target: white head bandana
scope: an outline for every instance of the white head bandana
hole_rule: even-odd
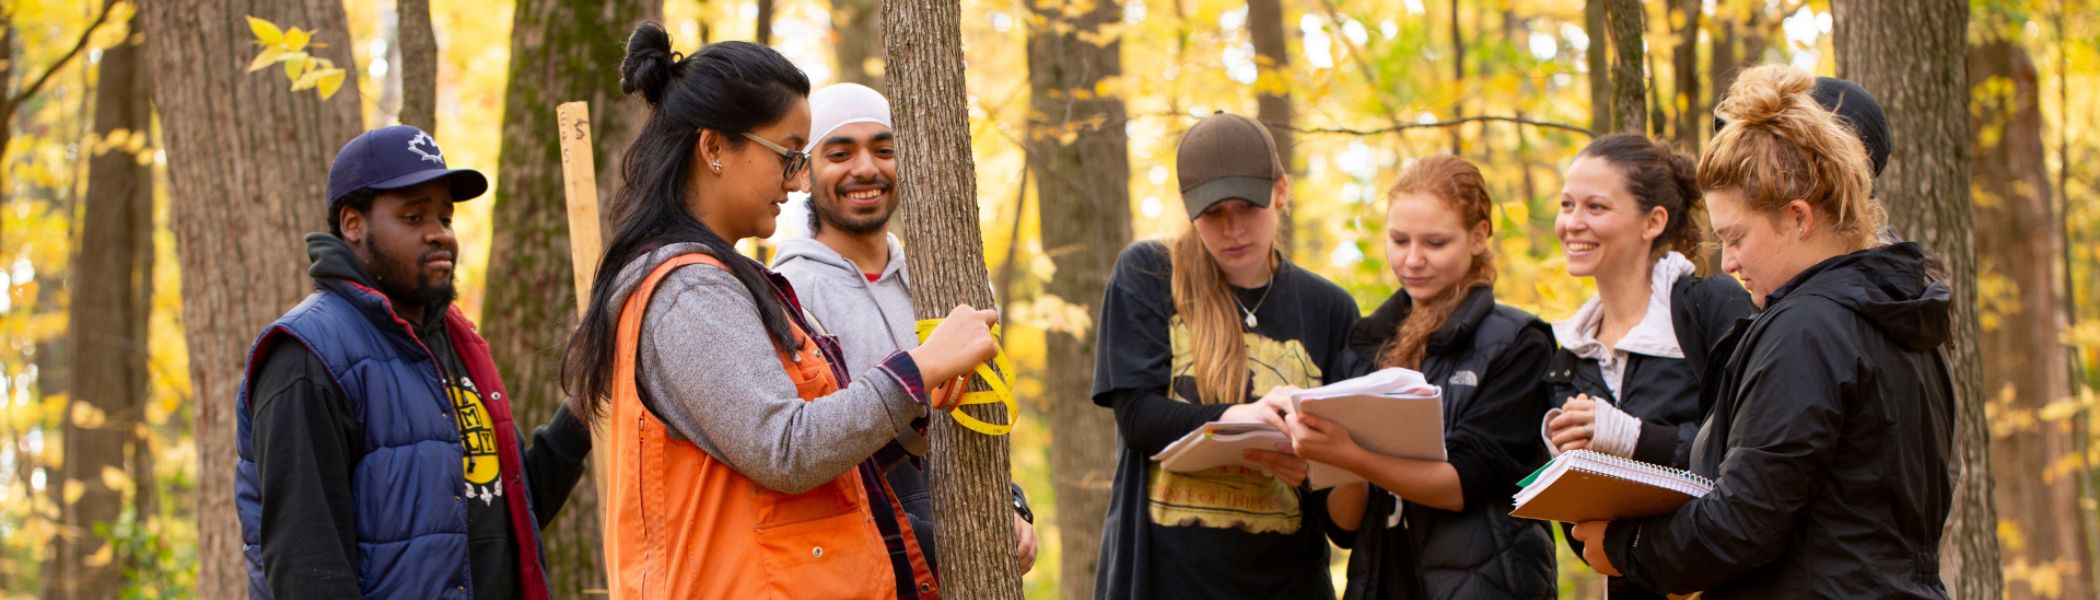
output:
[[[893,126],[888,100],[878,92],[863,85],[852,83],[840,83],[823,87],[809,96],[812,135],[804,151],[812,151],[823,141],[841,127],[859,123],[877,123],[887,127]]]

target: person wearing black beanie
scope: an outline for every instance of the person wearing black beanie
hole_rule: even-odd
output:
[[[1843,79],[1828,77],[1818,77],[1810,94],[1817,104],[1833,113],[1858,136],[1868,153],[1872,166],[1872,173],[1877,177],[1885,169],[1891,150],[1890,130],[1882,107],[1870,93],[1856,83]],[[1713,119],[1713,133],[1718,134],[1728,122],[1717,113]]]

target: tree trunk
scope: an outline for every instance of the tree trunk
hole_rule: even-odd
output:
[[[913,91],[892,96],[897,136],[901,222],[912,243],[907,265],[914,276],[912,299],[919,319],[940,318],[956,305],[992,306],[979,226],[977,196],[967,117],[959,4],[943,0],[886,0],[883,9],[890,79],[895,89]],[[1009,438],[982,435],[962,428],[949,418],[936,416],[931,427],[930,483],[941,524],[936,533],[942,559],[943,596],[955,598],[1019,598],[1021,589],[1008,487],[1010,479]],[[980,405],[958,409],[991,423],[1003,419],[999,405]]]
[[[217,3],[146,2],[142,4],[156,106],[161,113],[183,117],[161,120],[173,210],[169,213],[183,280],[183,317],[196,410],[198,552],[201,564],[195,597],[232,598],[247,594],[233,494],[235,401],[250,344],[263,327],[311,291],[302,234],[325,228],[324,202],[327,170],[338,147],[362,130],[355,77],[346,79],[337,95],[325,101],[310,91],[294,92],[276,72],[251,74],[244,71],[256,53],[245,14],[315,31],[313,52],[354,73],[345,13],[339,0],[235,1]]]
[[[1288,39],[1283,5],[1280,0],[1248,0],[1247,24],[1257,58],[1257,119],[1267,126],[1276,144],[1280,159],[1287,172],[1295,172],[1294,131],[1290,128],[1294,118],[1290,88]],[[1294,228],[1288,207],[1279,223],[1275,243],[1286,256],[1294,256]],[[1127,181],[1119,185],[1127,188]]]
[[[1611,67],[1613,116],[1614,120],[1611,127],[1600,131],[1645,134],[1647,130],[1646,79],[1644,64],[1646,56],[1644,39],[1645,23],[1644,9],[1638,0],[1605,0],[1607,26],[1613,50],[1613,62]]]
[[[15,81],[17,68],[14,51],[16,32],[13,22],[13,10],[0,11],[0,82],[10,82],[0,86],[0,104],[7,101],[6,96],[11,93],[11,82]],[[10,147],[13,129],[11,106],[8,110],[0,111],[0,156],[4,156],[6,149]],[[0,190],[9,189],[6,173],[0,173]]]
[[[430,14],[429,0],[397,0],[397,43],[400,59],[398,66],[401,79],[401,102],[398,120],[401,124],[413,126],[435,135],[437,71],[439,56]]]
[[[1676,36],[1673,52],[1673,70],[1675,93],[1670,109],[1676,118],[1673,127],[1673,139],[1678,149],[1697,156],[1700,146],[1700,132],[1711,115],[1694,109],[1700,107],[1700,81],[1702,76],[1698,71],[1698,39],[1701,27],[1702,0],[1673,0],[1669,5],[1669,26]]]
[[[101,426],[89,427],[65,418],[63,464],[59,481],[79,481],[84,492],[75,502],[61,504],[60,532],[50,559],[57,565],[56,577],[45,582],[44,598],[114,598],[121,594],[128,557],[106,547],[118,541],[115,528],[125,507],[125,489],[102,475],[106,469],[116,469],[150,482],[151,475],[128,467],[132,448],[145,442],[139,435],[146,395],[147,322],[150,313],[152,241],[152,176],[149,166],[121,147],[91,158],[70,312],[73,390],[67,415],[89,408],[106,416]],[[140,44],[122,43],[103,50],[95,90],[94,132],[105,136],[120,129],[144,135],[151,129],[148,73]],[[135,32],[140,19],[131,19]]]
[[[1880,100],[1888,116],[1894,146],[1883,175],[1877,179],[1876,194],[1886,207],[1900,236],[1920,241],[1943,261],[1953,293],[1953,338],[1949,349],[1959,415],[1955,465],[1959,478],[1942,548],[1943,575],[1954,598],[1997,597],[2001,592],[1996,510],[1991,493],[1989,448],[1976,307],[1976,259],[1972,231],[1965,33],[1970,5],[1962,0],[1849,0],[1835,4],[1835,39],[1839,75],[1857,83]]]
[[[1128,141],[1123,128],[1127,111],[1119,94],[1081,95],[1074,92],[1094,90],[1099,81],[1121,78],[1121,36],[1099,37],[1123,19],[1121,3],[1100,2],[1084,13],[1061,2],[1034,0],[1029,5],[1040,20],[1029,34],[1028,53],[1032,107],[1028,156],[1036,176],[1042,244],[1056,267],[1056,276],[1048,285],[1048,294],[1099,314],[1100,301],[1118,253],[1132,238],[1130,223]],[[1091,403],[1094,330],[1090,325],[1079,330],[1047,332],[1046,373],[1057,524],[1061,559],[1060,592],[1067,599],[1091,598],[1115,461],[1115,427],[1112,414]],[[1290,108],[1287,96],[1272,99],[1288,121]],[[1255,0],[1250,3],[1250,24],[1257,5],[1277,6],[1276,0]],[[1263,112],[1268,114],[1272,96],[1262,95]],[[1070,142],[1059,141],[1065,133],[1077,134]]]
[[[1979,274],[1998,277],[2010,288],[1992,296],[2005,298],[1983,325],[1980,343],[1986,396],[2011,413],[2031,416],[2046,405],[2070,396],[2068,360],[2057,334],[2064,329],[2055,265],[2060,257],[2045,150],[2037,71],[2026,50],[2012,40],[1994,36],[1968,51],[1968,79],[1975,109],[1970,123],[1977,152],[1972,163],[1977,193],[1974,214]],[[2085,570],[2090,553],[2084,542],[2077,481],[2071,472],[2050,467],[2075,453],[2070,420],[2031,420],[2009,419],[2018,425],[1992,439],[1993,469],[2000,472],[2041,472],[2039,477],[2015,477],[1998,483],[1995,497],[2007,522],[2025,543],[2008,548],[2003,559],[2008,570],[2030,572],[2030,578],[2008,577],[2008,598],[2089,598],[2093,593],[2092,574]]]
[[[883,63],[884,45],[883,31],[881,27],[880,0],[831,0],[832,11],[831,16],[834,37],[832,41],[839,81],[863,84],[878,91],[884,90],[880,67]]]
[[[1451,118],[1455,120],[1465,116],[1464,106],[1466,70],[1465,66],[1466,46],[1460,22],[1460,0],[1450,0],[1448,4],[1450,12],[1449,28],[1453,58],[1453,78],[1451,86],[1457,93],[1453,102]],[[1450,154],[1461,157],[1464,153],[1463,127],[1451,127],[1448,132],[1450,139]]]
[[[1705,113],[1702,118],[1710,118],[1716,105],[1744,67],[1761,64],[1770,38],[1769,23],[1761,10],[1748,10],[1727,14],[1717,13],[1714,18],[1715,35],[1710,39],[1709,67],[1707,75],[1713,83],[1712,90],[1704,103]]]
[[[1591,129],[1600,132],[1610,132],[1616,127],[1612,117],[1613,102],[1610,66],[1610,34],[1607,24],[1605,0],[1585,0],[1585,32],[1588,37],[1585,55],[1590,90],[1591,112]]]
[[[754,40],[757,44],[770,46],[772,36],[773,22],[775,18],[775,0],[756,0],[756,14]]]
[[[639,97],[625,98],[605,69],[624,59],[624,35],[644,20],[660,19],[661,3],[644,0],[526,0],[514,10],[508,85],[493,211],[492,248],[481,329],[487,333],[493,357],[507,385],[518,424],[527,431],[550,421],[564,399],[558,380],[560,353],[576,314],[555,106],[563,101],[589,101],[601,206],[609,203],[618,178],[621,151],[631,141],[647,111]],[[585,473],[556,519],[541,533],[553,596],[567,598],[605,587],[600,518],[594,474]]]

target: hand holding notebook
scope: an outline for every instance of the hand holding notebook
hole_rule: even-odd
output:
[[[1441,391],[1428,383],[1421,373],[1409,369],[1387,368],[1368,375],[1320,387],[1297,391],[1291,395],[1292,411],[1317,417],[1342,426],[1355,444],[1370,452],[1391,457],[1441,461],[1448,459],[1445,451]],[[1363,477],[1340,467],[1312,461],[1308,467],[1308,481],[1315,490],[1364,481]]]
[[[1240,466],[1252,469],[1262,469],[1262,465],[1245,458],[1245,451],[1253,449],[1274,451],[1278,445],[1288,447],[1289,439],[1285,434],[1269,423],[1258,421],[1218,421],[1205,424],[1171,444],[1153,457],[1165,470],[1177,472],[1192,472],[1227,466]]]
[[[1687,502],[1711,492],[1714,483],[1693,473],[1587,450],[1574,450],[1561,454],[1519,483],[1520,491],[1514,495],[1513,516],[1573,523],[1659,516],[1672,512]]]

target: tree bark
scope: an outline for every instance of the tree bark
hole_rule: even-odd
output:
[[[1645,11],[1638,0],[1605,0],[1607,26],[1613,50],[1613,60],[1611,69],[1613,116],[1612,127],[1600,131],[1645,134],[1647,130],[1647,80],[1644,72],[1645,44],[1643,37],[1645,29]]]
[[[1610,132],[1616,127],[1612,117],[1614,100],[1612,94],[1610,63],[1610,36],[1606,14],[1606,0],[1585,0],[1585,30],[1588,40],[1585,50],[1585,57],[1590,90],[1591,112],[1591,129],[1600,132]]]
[[[492,247],[482,322],[521,429],[548,423],[564,399],[558,380],[560,353],[576,314],[555,106],[570,100],[589,100],[601,206],[609,204],[618,176],[621,156],[648,111],[639,97],[624,97],[604,68],[624,59],[624,36],[644,20],[660,19],[661,3],[647,0],[525,0],[514,11],[508,85],[493,211]],[[578,597],[605,586],[596,477],[586,473],[559,514],[542,533],[545,558],[554,597]]]
[[[1295,173],[1294,133],[1290,128],[1294,118],[1289,79],[1289,55],[1284,8],[1280,0],[1248,0],[1247,25],[1257,58],[1257,119],[1266,125],[1275,141],[1280,159],[1287,172]],[[1288,256],[1294,256],[1295,238],[1290,211],[1287,206],[1278,228],[1275,243]]]
[[[413,126],[434,134],[436,130],[436,99],[438,50],[431,21],[429,0],[397,0],[397,45],[400,57],[401,98],[398,120],[401,124]]]
[[[117,540],[116,526],[124,510],[126,489],[103,478],[104,469],[119,469],[137,480],[151,481],[151,474],[132,467],[132,449],[146,442],[138,434],[146,398],[146,339],[151,296],[152,226],[152,174],[148,165],[120,147],[91,158],[70,312],[73,390],[67,415],[87,409],[106,415],[102,425],[90,428],[71,418],[64,419],[64,461],[58,481],[79,482],[84,493],[73,503],[61,503],[60,534],[54,539],[56,576],[45,582],[44,598],[112,598],[121,595],[129,556],[115,553],[90,560]],[[141,45],[127,42],[103,49],[95,91],[94,130],[100,137],[121,130],[144,136],[151,128],[148,74]],[[134,513],[140,522],[148,515]],[[135,32],[140,18],[133,16]]]
[[[1715,35],[1710,39],[1710,48],[1708,76],[1714,83],[1704,105],[1706,118],[1710,118],[1715,106],[1743,68],[1761,64],[1770,39],[1770,23],[1760,10],[1747,10],[1725,15],[1717,13],[1714,18]]]
[[[831,0],[834,55],[840,81],[863,84],[878,91],[884,90],[880,67],[883,63],[884,43],[883,31],[881,27],[880,0]]]
[[[1099,313],[1101,298],[1118,253],[1132,238],[1130,221],[1128,141],[1123,128],[1127,108],[1118,94],[1093,95],[1097,82],[1121,78],[1121,36],[1110,36],[1097,45],[1102,29],[1114,27],[1124,17],[1120,3],[1100,2],[1084,13],[1062,2],[1031,0],[1030,7],[1041,21],[1030,33],[1028,45],[1032,121],[1029,126],[1028,157],[1036,176],[1042,244],[1056,268],[1056,277],[1048,283],[1048,294],[1067,302],[1086,306],[1090,315]],[[1060,592],[1067,599],[1091,598],[1115,461],[1115,427],[1112,414],[1091,403],[1094,328],[1089,323],[1081,331],[1047,332],[1046,372],[1057,525],[1061,556]],[[1260,96],[1264,114],[1279,104],[1282,119],[1289,120],[1288,94],[1281,97]],[[1275,0],[1250,1],[1250,23],[1256,22],[1254,6],[1264,4],[1280,8]],[[1059,141],[1067,133],[1076,135],[1068,142]]]
[[[2027,51],[2012,40],[1994,35],[1968,50],[1968,80],[1975,112],[1970,123],[1976,154],[1972,161],[1976,195],[1974,210],[1976,247],[1980,273],[1999,277],[2011,288],[1994,295],[2006,299],[1983,324],[1981,341],[1985,394],[2010,414],[2033,415],[2043,407],[2071,395],[2068,357],[2057,336],[2065,327],[2055,267],[2061,254],[2046,164],[2038,73]],[[2076,452],[2070,420],[2019,420],[1993,437],[1991,452],[1994,470],[2001,472],[2041,472],[2039,477],[2015,477],[1998,483],[1995,498],[2009,523],[2026,543],[2006,549],[2005,567],[2054,584],[2037,587],[2030,578],[2008,577],[2007,598],[2088,598],[2094,593],[2092,574],[2085,569],[2091,555],[2084,542],[2079,490],[2073,473],[2050,468]]]
[[[773,22],[775,18],[775,0],[756,0],[756,14],[754,40],[757,44],[770,46],[772,36]]]
[[[1465,116],[1464,104],[1466,71],[1465,67],[1466,47],[1460,21],[1460,0],[1450,0],[1448,4],[1450,12],[1449,30],[1453,57],[1453,79],[1450,87],[1459,92],[1453,102],[1452,109],[1452,119],[1459,119]],[[1449,129],[1450,145],[1450,154],[1461,157],[1464,153],[1463,127],[1454,127]]]
[[[1673,70],[1675,93],[1670,109],[1676,117],[1673,127],[1673,139],[1678,149],[1696,156],[1699,152],[1701,138],[1700,133],[1711,114],[1695,110],[1700,107],[1700,83],[1702,76],[1698,71],[1698,43],[1703,9],[1701,0],[1674,0],[1669,4],[1670,28],[1676,35],[1676,42],[1673,47]]]
[[[233,495],[235,400],[250,344],[261,329],[311,290],[301,234],[325,228],[325,183],[334,152],[362,129],[355,77],[346,79],[337,95],[324,101],[310,91],[296,92],[275,72],[251,74],[244,71],[256,52],[245,14],[315,31],[314,40],[327,46],[309,50],[354,73],[345,13],[339,0],[235,1],[217,3],[142,2],[156,106],[164,114],[183,117],[161,120],[173,209],[170,214],[183,281],[183,315],[196,408],[195,436],[198,455],[198,549],[201,565],[195,596],[203,598],[233,598],[247,594]]]
[[[912,243],[907,265],[914,276],[912,300],[920,319],[940,318],[956,305],[991,306],[990,287],[983,255],[967,116],[959,4],[943,0],[886,0],[883,10],[890,82],[913,93],[892,95],[897,134],[901,222]],[[1021,590],[1010,503],[1010,438],[982,435],[959,427],[952,419],[936,415],[931,426],[930,483],[941,525],[937,530],[944,598],[1019,598]],[[992,423],[1003,419],[999,405],[979,405],[959,409]]]
[[[1953,338],[1948,349],[1960,415],[1954,466],[1959,477],[1942,547],[1942,571],[1952,596],[1959,598],[1997,597],[2001,592],[1996,508],[1991,493],[1989,430],[1986,418],[1976,305],[1976,256],[1972,234],[1966,40],[1969,4],[1961,0],[1849,0],[1835,4],[1835,40],[1839,75],[1861,85],[1881,102],[1888,116],[1894,148],[1875,189],[1900,236],[1920,241],[1942,260],[1953,292]]]

